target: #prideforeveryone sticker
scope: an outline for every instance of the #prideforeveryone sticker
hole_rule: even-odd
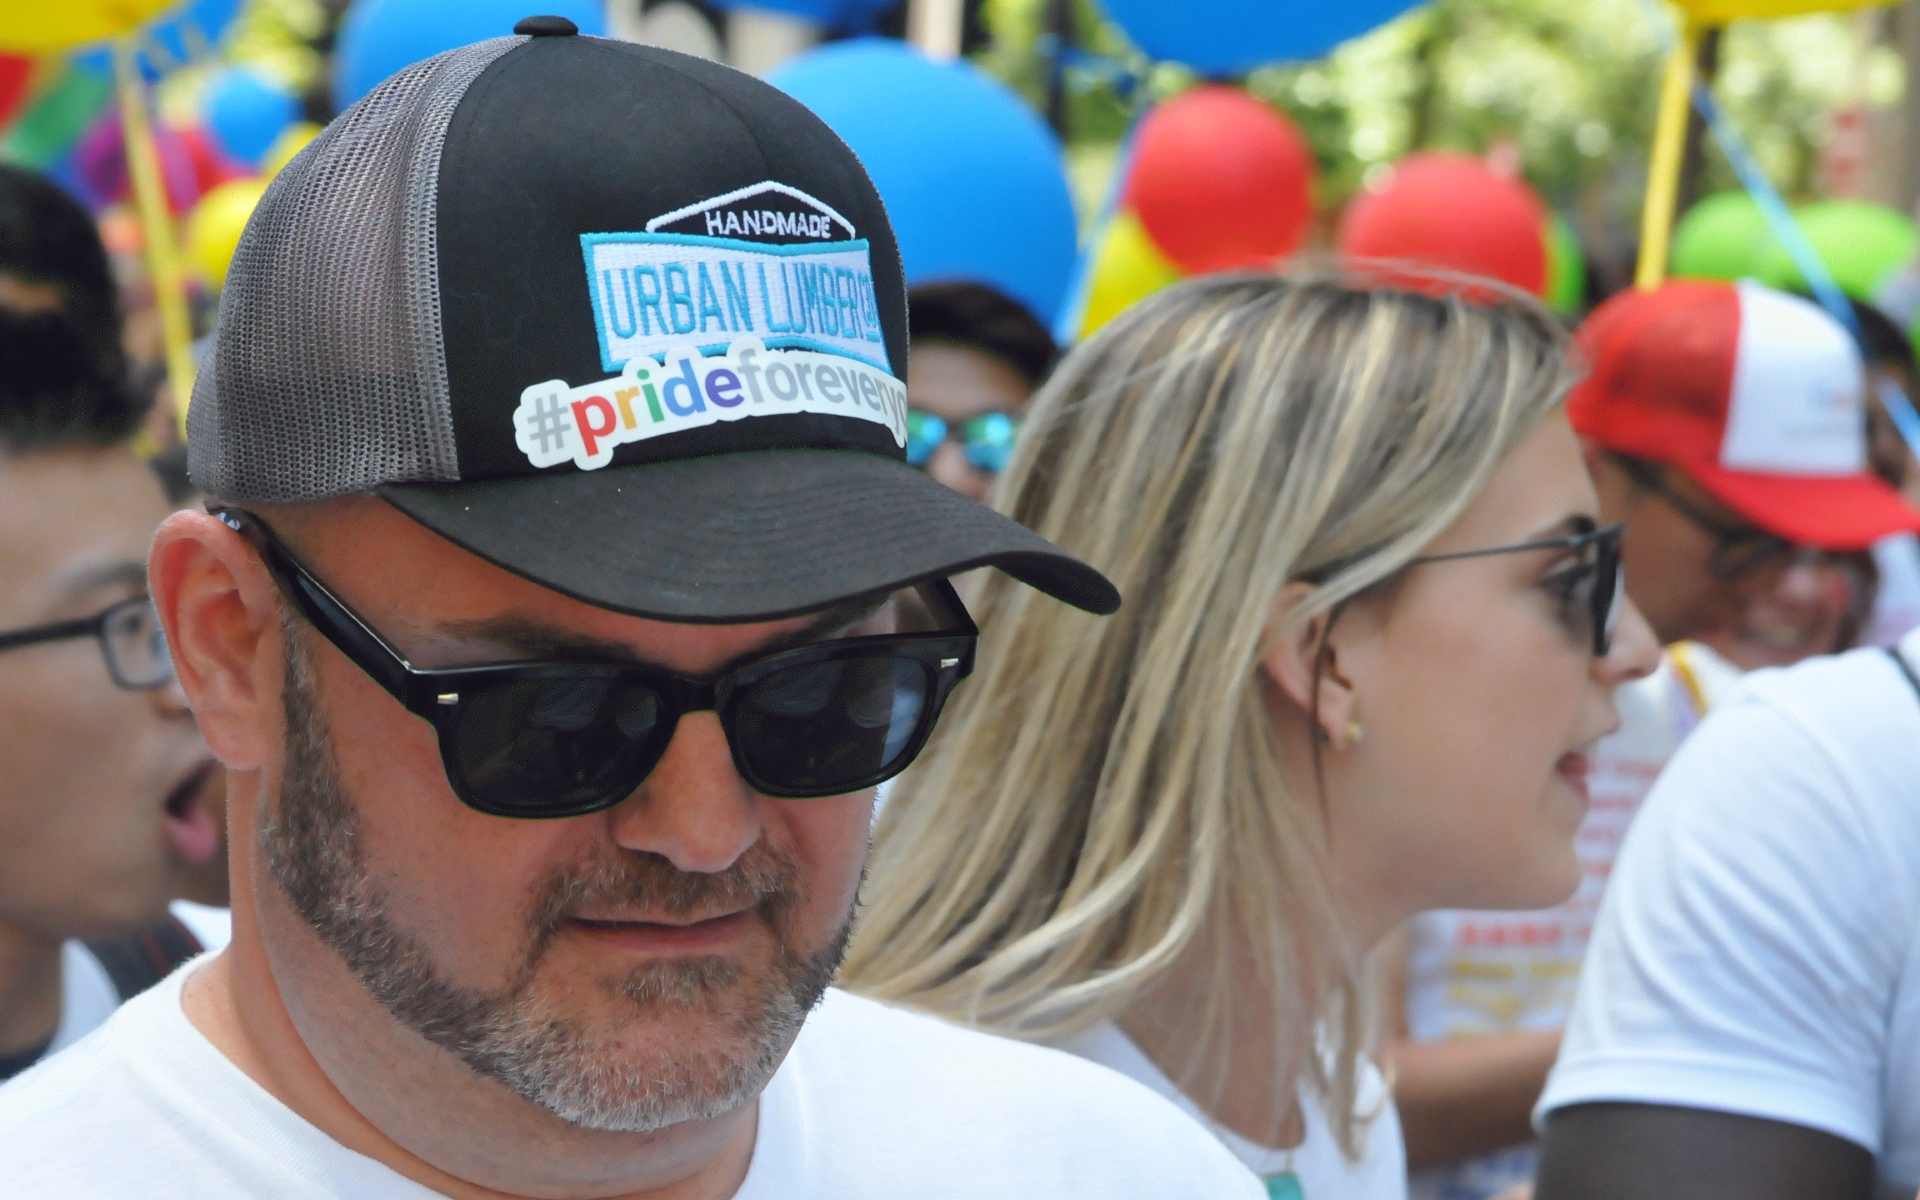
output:
[[[734,339],[724,355],[703,356],[695,345],[681,345],[670,349],[663,364],[645,356],[630,360],[620,376],[574,388],[557,379],[526,387],[514,415],[516,443],[537,469],[571,461],[583,471],[606,466],[619,445],[726,421],[766,415],[816,413],[870,421],[887,427],[898,446],[906,446],[906,389],[889,373],[843,354],[794,349],[769,349],[759,337]]]

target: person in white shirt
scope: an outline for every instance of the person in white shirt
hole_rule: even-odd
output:
[[[1444,913],[1418,919],[1411,928],[1393,1063],[1420,1200],[1482,1200],[1531,1177],[1535,1151],[1528,1117],[1552,1064],[1594,920],[1623,834],[1656,776],[1737,672],[1704,644],[1683,640],[1747,625],[1812,570],[1795,565],[1802,546],[1857,553],[1887,534],[1920,524],[1892,487],[1869,471],[1862,358],[1846,329],[1811,302],[1755,285],[1677,279],[1654,290],[1625,292],[1595,310],[1575,336],[1590,370],[1567,402],[1599,495],[1602,519],[1624,523],[1626,587],[1668,649],[1660,672],[1621,692],[1622,729],[1599,745],[1590,782],[1595,806],[1578,838],[1585,880],[1573,899],[1552,911],[1526,914]],[[1801,652],[1830,652],[1841,612],[1827,613],[1827,640],[1806,645]]]
[[[1404,1197],[1407,1181],[1394,1107],[1368,1053],[1362,961],[1381,938],[1421,909],[1466,903],[1534,908],[1565,898],[1580,878],[1572,838],[1586,811],[1586,755],[1616,724],[1613,689],[1651,669],[1657,652],[1647,625],[1618,592],[1618,527],[1604,527],[1560,402],[1573,379],[1565,335],[1535,302],[1518,296],[1483,305],[1345,275],[1194,280],[1129,310],[1068,356],[1034,402],[997,499],[1003,509],[1113,574],[1129,603],[1107,623],[1060,617],[991,577],[983,587],[982,689],[964,696],[919,767],[899,780],[879,821],[861,922],[842,979],[850,989],[967,1024],[1062,1047],[1148,1084],[1202,1121],[1281,1197],[1333,1200]]]
[[[1920,387],[1913,346],[1905,328],[1876,304],[1855,301],[1853,305],[1867,358],[1872,402],[1867,406],[1869,455],[1874,471],[1902,492],[1909,502],[1920,507],[1920,445],[1909,443],[1910,429],[1904,431],[1891,410],[1903,401],[1910,408]],[[1883,538],[1871,548],[1879,583],[1861,645],[1891,646],[1920,623],[1920,538],[1909,530]],[[1913,282],[1909,274],[1903,283]]]
[[[145,549],[169,509],[158,481],[128,446],[150,405],[125,385],[108,261],[87,212],[50,181],[20,167],[0,166],[0,1082],[77,1040],[101,1023],[127,993],[164,974],[167,960],[190,951],[189,933],[166,912],[191,867],[215,857],[218,834],[205,799],[215,766],[173,677],[146,589]],[[140,979],[147,949],[162,960]]]
[[[847,147],[801,105],[748,75],[655,48],[582,36],[551,15],[404,69],[344,114],[277,176],[240,241],[190,413],[190,466],[212,509],[168,517],[149,556],[154,596],[186,695],[227,772],[234,938],[124,1007],[90,1038],[0,1087],[0,1157],[8,1196],[293,1197],[953,1198],[1255,1200],[1260,1186],[1223,1148],[1152,1091],[1086,1063],[832,992],[869,841],[873,786],[910,762],[972,665],[976,632],[946,577],[997,565],[1090,612],[1113,612],[1120,598],[1098,571],[905,463],[905,311],[900,261],[881,200]],[[768,300],[812,333],[798,342],[767,328]]]
[[[1540,1104],[1544,1144],[1537,1189],[1539,1200],[1625,1200],[1674,1196],[1753,1199],[1911,1197],[1920,1179],[1920,826],[1920,634],[1910,634],[1892,654],[1876,647],[1750,675],[1680,750],[1644,804],[1617,861],[1561,1052]]]

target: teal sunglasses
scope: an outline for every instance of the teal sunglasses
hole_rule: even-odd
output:
[[[1008,414],[995,412],[975,417],[961,426],[959,433],[968,462],[979,470],[997,474],[1004,470],[1009,459],[1020,427],[1019,419]],[[916,410],[910,410],[908,416],[907,462],[917,467],[923,467],[954,432],[943,418]]]

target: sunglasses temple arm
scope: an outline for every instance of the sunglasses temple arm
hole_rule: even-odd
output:
[[[275,546],[269,550],[282,585],[308,622],[393,697],[412,710],[418,700],[411,685],[415,676],[406,660],[342,601]]]
[[[915,585],[915,590],[919,593],[931,612],[950,625],[946,631],[969,636],[977,636],[978,628],[950,580],[944,577],[935,577]]]

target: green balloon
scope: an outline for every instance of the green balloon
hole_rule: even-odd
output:
[[[1568,317],[1579,311],[1585,301],[1586,277],[1584,255],[1571,225],[1559,212],[1549,212],[1543,233],[1548,263],[1545,299],[1554,312]]]
[[[1913,222],[1901,213],[1882,206],[1859,201],[1834,200],[1810,205],[1796,212],[1796,220],[1843,292],[1859,300],[1870,300],[1886,276],[1913,258],[1919,238]],[[1759,277],[1769,285],[1788,290],[1807,290],[1807,283],[1782,246],[1775,244],[1765,256]]]
[[[1672,239],[1671,272],[1675,277],[1731,280],[1757,276],[1769,250],[1776,244],[1759,207],[1744,191],[1728,191],[1705,197],[1691,207],[1676,225]]]

